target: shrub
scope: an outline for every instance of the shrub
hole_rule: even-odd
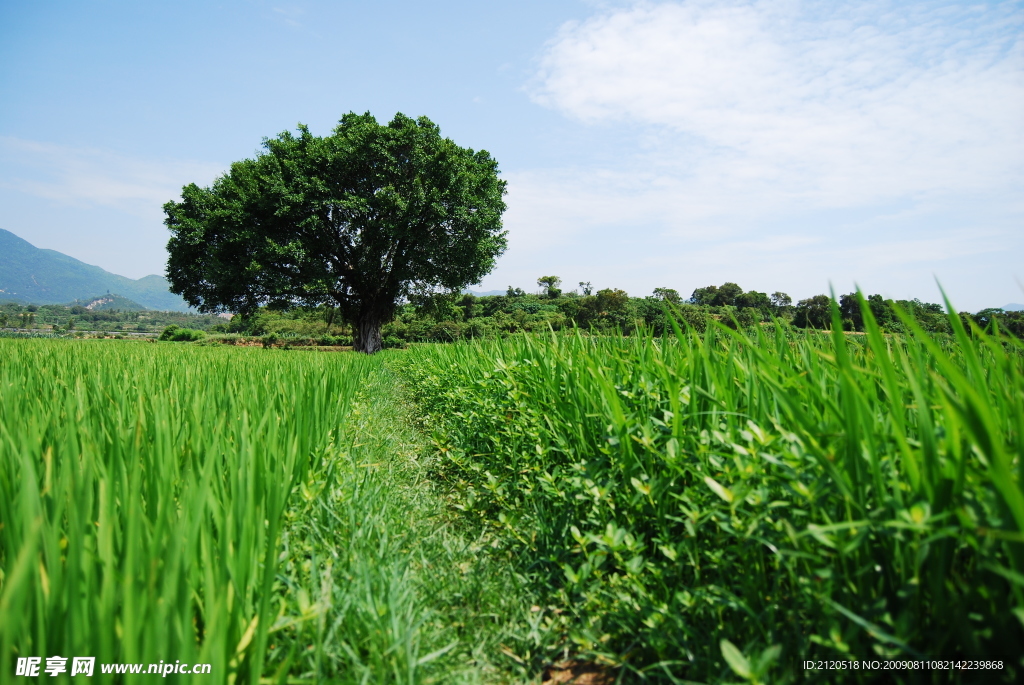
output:
[[[463,325],[453,321],[443,321],[434,325],[430,333],[430,340],[437,342],[452,342],[462,338],[462,333]]]
[[[343,335],[335,336],[325,334],[318,339],[317,344],[324,346],[352,346],[352,337]]]
[[[205,332],[195,329],[181,328],[173,324],[166,327],[157,339],[161,341],[184,342],[192,342],[200,340],[206,336]]]
[[[159,336],[157,340],[164,341],[170,341],[179,329],[178,325],[171,324],[164,329]]]
[[[680,319],[697,332],[705,332],[707,325],[707,310],[700,306],[684,304],[679,306],[676,311]]]

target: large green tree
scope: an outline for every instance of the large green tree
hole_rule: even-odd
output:
[[[174,291],[200,310],[250,313],[259,307],[331,304],[354,326],[355,349],[371,354],[381,349],[381,326],[394,317],[399,302],[415,289],[458,290],[483,278],[506,247],[506,232],[502,230],[505,184],[498,176],[497,162],[486,152],[463,148],[441,135],[437,126],[424,117],[415,120],[398,113],[388,125],[379,124],[372,115],[344,115],[331,136],[316,137],[300,124],[297,136],[288,132],[264,141],[264,150],[254,158],[236,162],[207,189],[191,184],[183,188],[181,202],[169,202],[163,207],[171,234],[167,275]]]

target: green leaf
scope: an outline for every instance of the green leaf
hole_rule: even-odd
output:
[[[732,503],[734,499],[733,493],[728,489],[724,487],[715,480],[709,476],[705,476],[704,481],[712,491],[728,503]]]
[[[636,478],[631,476],[631,483],[635,489],[644,495],[649,497],[651,493],[651,488],[649,484],[645,484]]]
[[[781,645],[772,645],[764,650],[758,659],[756,667],[756,674],[760,676],[764,675],[773,663],[777,662],[782,650]]]
[[[422,665],[435,660],[450,651],[458,645],[460,641],[456,640],[443,648],[436,650],[422,657],[417,660],[417,665]]]
[[[754,678],[749,661],[737,647],[727,639],[720,640],[720,648],[723,656],[730,667],[736,674],[748,680]]]

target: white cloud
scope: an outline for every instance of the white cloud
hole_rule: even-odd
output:
[[[574,168],[566,170],[555,169],[514,172],[504,175],[509,182],[508,211],[503,220],[510,229],[511,249],[541,250],[579,240],[584,232],[603,229],[622,230],[662,222],[674,213],[670,202],[664,202],[667,185],[677,185],[677,181],[669,176],[619,170]],[[686,221],[692,224],[702,213],[700,207],[690,203],[684,210]],[[711,212],[713,208],[704,208],[704,214]]]
[[[190,182],[209,184],[224,169],[210,163],[176,160],[156,160],[136,158],[98,149],[66,146],[9,137],[0,137],[0,150],[4,159],[3,185],[20,192],[75,206],[97,206],[111,208],[145,218],[159,217],[163,203],[179,197],[181,187]]]
[[[854,281],[901,298],[910,293],[933,298],[935,275],[980,307],[1020,271],[1012,255],[1024,248],[1020,191],[1024,181],[1024,18],[1018,3],[963,4],[778,0],[699,0],[653,4],[644,1],[600,10],[593,18],[564,25],[539,55],[537,73],[526,88],[533,100],[578,122],[597,154],[569,155],[561,168],[524,170],[508,175],[510,250],[500,266],[504,274],[528,274],[561,267],[569,280],[591,277],[639,293],[664,285],[684,289],[732,279],[752,288],[784,289],[800,297]]]
[[[804,205],[851,207],[897,197],[984,191],[1019,186],[1024,169],[1024,42],[1021,38],[1021,17],[1011,7],[874,3],[829,3],[825,8],[808,2],[698,2],[630,5],[564,26],[543,54],[538,75],[529,88],[534,100],[586,123],[637,123],[658,129],[659,144],[702,174],[720,175],[732,184]]]

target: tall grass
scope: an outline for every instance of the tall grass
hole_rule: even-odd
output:
[[[381,357],[129,342],[0,340],[0,682],[12,677],[17,657],[95,656],[98,663],[210,663],[213,674],[195,677],[210,683],[501,683],[515,677],[499,649],[530,612],[509,563],[479,552],[484,540],[466,536],[449,520],[418,462],[423,441],[411,424],[407,403]],[[96,681],[114,681],[96,666]],[[171,676],[167,679],[192,682],[193,676]]]
[[[417,392],[442,460],[437,474],[447,481],[457,505],[516,554],[542,605],[532,637],[518,642],[519,658],[544,660],[569,651],[621,666],[621,673],[658,680],[800,680],[822,676],[802,669],[803,659],[988,658],[1003,660],[1004,670],[979,674],[986,682],[1024,678],[1024,435],[1024,346],[1020,341],[966,331],[956,315],[949,317],[953,338],[933,339],[907,318],[907,336],[884,336],[864,306],[867,335],[794,333],[779,326],[744,333],[717,326],[660,338],[558,336],[419,348],[409,352],[401,367]],[[828,672],[828,680],[958,681],[961,673]]]
[[[256,682],[262,671],[267,638],[278,608],[270,603],[280,549],[279,536],[289,493],[312,463],[330,450],[362,374],[361,361],[350,357],[344,373],[332,373],[308,359],[289,364],[260,355],[228,351],[130,344],[106,345],[60,341],[0,341],[0,616],[0,673],[12,674],[15,656],[96,656],[98,662],[181,662],[215,664],[220,680]]]

